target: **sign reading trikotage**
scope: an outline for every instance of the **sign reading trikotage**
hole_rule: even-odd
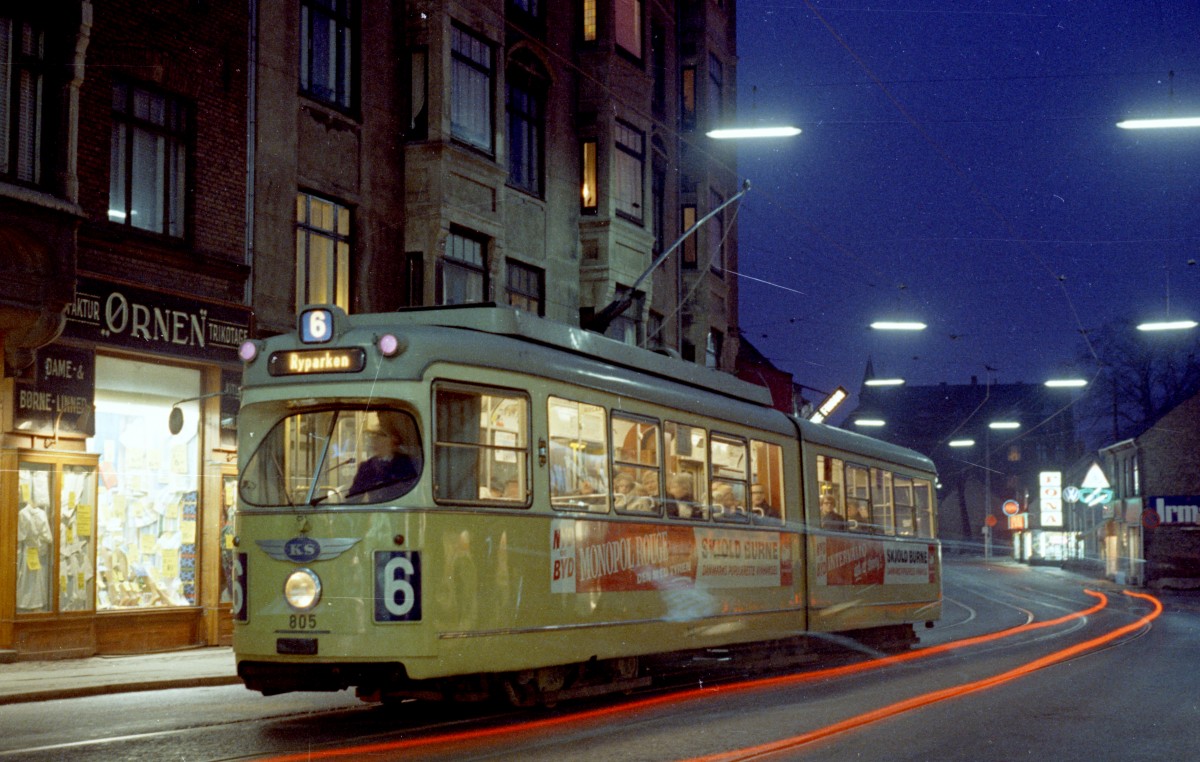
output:
[[[237,347],[250,336],[252,312],[244,307],[183,297],[80,276],[77,280],[75,299],[68,309],[64,336],[133,349],[220,362],[238,363]]]

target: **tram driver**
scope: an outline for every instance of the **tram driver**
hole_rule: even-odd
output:
[[[366,434],[366,447],[370,457],[359,466],[346,497],[362,496],[370,492],[387,488],[389,497],[403,494],[411,488],[419,476],[420,466],[409,454],[410,439],[415,441],[415,432],[411,432],[411,420],[399,413],[386,411],[377,414],[378,423],[368,428]]]

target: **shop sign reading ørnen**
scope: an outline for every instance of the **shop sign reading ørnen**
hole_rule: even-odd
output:
[[[82,277],[77,279],[76,297],[68,308],[64,336],[88,340],[103,344],[219,362],[238,362],[237,348],[250,335],[252,312],[244,307],[191,299],[141,288]]]

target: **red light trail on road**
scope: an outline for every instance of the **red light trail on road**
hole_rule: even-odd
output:
[[[270,758],[271,762],[301,762],[389,753],[462,743],[475,743],[604,718],[697,699],[767,688],[799,684],[868,672],[1014,636],[1022,633],[1056,626],[1091,615],[1107,607],[1109,599],[1102,593],[1084,590],[1099,601],[1091,607],[1050,620],[1029,623],[1005,630],[863,662],[782,676],[705,686],[606,707],[511,725],[438,734],[424,737],[322,750],[313,750]],[[971,693],[1006,682],[1113,640],[1150,622],[1162,612],[1161,603],[1151,596],[1126,591],[1127,595],[1147,599],[1156,609],[1132,624],[988,679],[918,696],[791,738],[750,748],[697,758],[693,762],[712,762],[750,759],[779,752],[924,706]]]

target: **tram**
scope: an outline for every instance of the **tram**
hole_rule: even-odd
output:
[[[248,688],[267,694],[352,688],[367,701],[415,697],[466,700],[498,695],[523,706],[646,684],[656,658],[757,645],[770,652],[836,633],[909,645],[916,627],[941,617],[941,553],[936,534],[933,462],[916,452],[775,411],[766,389],[724,374],[505,307],[490,305],[351,315],[332,305],[303,308],[294,333],[246,342],[239,428],[238,510],[233,552],[234,644],[238,673]]]

